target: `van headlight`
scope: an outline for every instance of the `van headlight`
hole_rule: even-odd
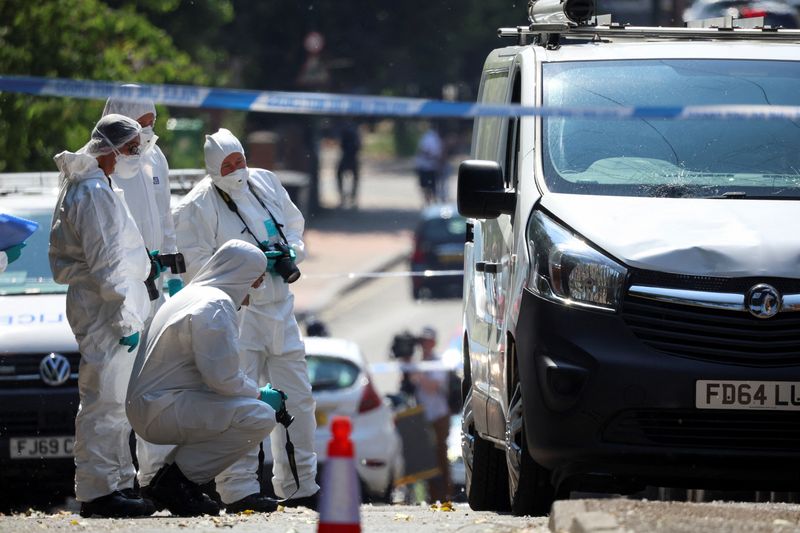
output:
[[[627,271],[623,266],[588,245],[574,234],[551,219],[540,211],[534,211],[528,230],[528,242],[531,268],[528,278],[528,288],[541,297],[566,305],[573,305],[590,308],[615,311],[619,308]]]

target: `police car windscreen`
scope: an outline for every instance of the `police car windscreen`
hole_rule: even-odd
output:
[[[20,257],[8,266],[6,271],[0,274],[0,295],[9,295],[39,293],[66,293],[67,285],[58,285],[53,280],[48,257],[49,235],[52,215],[51,211],[34,213],[16,212],[12,214],[37,222],[40,227],[25,241],[26,245]]]
[[[546,184],[551,191],[564,193],[664,197],[704,197],[743,193],[748,197],[800,197],[800,121],[785,119],[704,119],[678,120],[651,118],[623,120],[571,118],[546,118],[543,123],[542,149]],[[544,64],[544,105],[574,108],[641,107],[723,105],[774,105],[800,106],[800,61],[736,60],[662,60],[651,59],[556,63]]]

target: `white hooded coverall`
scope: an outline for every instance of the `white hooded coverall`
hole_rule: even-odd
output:
[[[162,306],[153,319],[146,349],[137,356],[128,391],[127,413],[136,434],[153,443],[176,445],[165,460],[169,463],[175,462],[188,479],[199,484],[207,483],[264,439],[276,424],[274,410],[259,399],[258,385],[239,368],[237,311],[255,280],[264,273],[268,262],[259,248],[234,239],[222,247],[200,270],[191,282]]]
[[[293,298],[288,285],[277,274],[269,273],[260,288],[253,290],[250,305],[242,309],[240,336],[241,364],[251,378],[263,385],[268,381],[288,395],[287,410],[296,419],[289,430],[295,449],[300,485],[299,491],[290,470],[285,450],[285,432],[281,429],[271,434],[271,445],[274,462],[272,483],[276,494],[281,498],[311,496],[320,489],[316,483],[317,462],[314,450],[315,408],[306,366],[305,349],[294,314]],[[254,240],[244,230],[243,222],[228,207],[214,187],[215,182],[231,196],[244,220],[260,241],[269,240],[264,221],[270,217],[245,184],[232,184],[218,173],[224,157],[236,152],[244,153],[241,143],[227,130],[223,129],[206,139],[206,170],[210,173],[194,187],[173,211],[179,247],[186,258],[188,279],[223,244],[232,239]],[[290,245],[296,253],[296,262],[300,263],[306,255],[302,237],[305,220],[275,175],[267,170],[250,168],[247,174],[248,181],[282,228]],[[255,446],[248,455],[217,477],[217,489],[224,503],[230,503],[260,491],[257,475],[258,450]]]
[[[130,427],[124,409],[125,391],[134,360],[127,347],[119,344],[120,339],[142,330],[150,305],[144,282],[150,272],[150,265],[141,236],[127,208],[122,190],[112,187],[93,156],[65,151],[54,157],[62,174],[59,193],[51,227],[49,257],[54,279],[57,283],[68,284],[66,314],[81,353],[79,380],[80,405],[75,423],[76,437],[74,449],[76,469],[75,488],[77,501],[86,502],[132,486],[134,471],[129,445]]]
[[[127,205],[148,250],[153,251],[157,250],[162,254],[173,254],[177,252],[175,231],[170,204],[171,199],[168,161],[156,143],[158,137],[153,135],[146,147],[144,143],[145,134],[142,134],[140,164],[137,171],[131,174],[115,171],[111,176],[114,184],[124,191]],[[171,448],[149,444],[141,439],[136,439],[136,447],[137,457],[140,467],[138,475],[139,486],[147,486],[155,472],[149,465],[153,461],[160,462]],[[154,102],[130,101],[109,98],[101,115],[116,113],[136,120],[149,113],[156,115]],[[138,349],[142,352],[145,348],[150,322],[157,311],[165,300],[163,283],[170,274],[167,270],[155,281],[160,293],[159,298],[151,302],[150,312],[146,320]],[[133,479],[125,481],[132,486]]]

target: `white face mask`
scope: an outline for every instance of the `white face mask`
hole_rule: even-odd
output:
[[[129,179],[135,176],[139,172],[141,161],[141,155],[124,155],[116,151],[116,161],[114,171],[115,175],[123,179]]]
[[[151,126],[141,128],[140,137],[140,153],[145,153],[152,148],[155,144],[158,138],[158,136],[154,134],[153,127]]]
[[[248,168],[244,168],[238,169],[228,174],[217,179],[218,184],[224,190],[230,194],[235,195],[245,190],[247,185],[249,174]]]

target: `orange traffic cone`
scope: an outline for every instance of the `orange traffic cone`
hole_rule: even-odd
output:
[[[322,488],[320,495],[318,533],[360,533],[360,506],[361,500],[360,487],[354,460],[353,444],[350,438],[352,428],[350,419],[346,417],[335,417],[332,422],[332,438],[328,445],[328,456],[323,473]]]

